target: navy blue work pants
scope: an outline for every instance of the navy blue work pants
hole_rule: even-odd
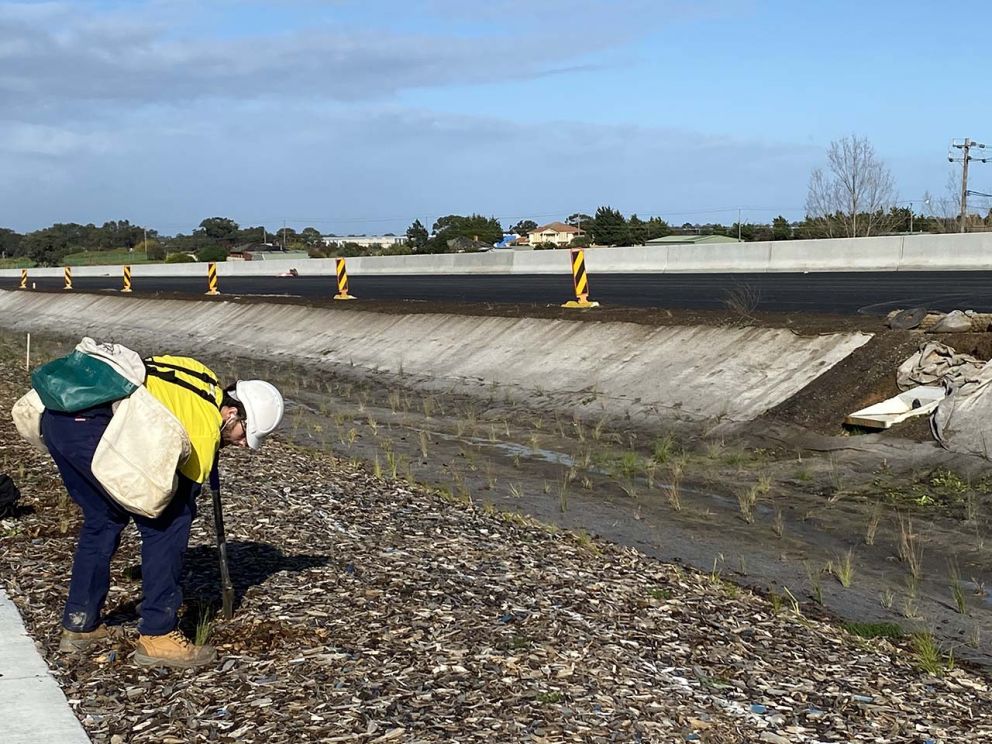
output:
[[[113,501],[92,474],[91,465],[95,449],[112,416],[110,405],[69,414],[46,410],[42,419],[42,433],[46,444],[58,467],[69,495],[82,509],[83,521],[73,565],[68,597],[63,616],[63,626],[70,631],[86,632],[98,627],[110,584],[110,562],[119,545],[122,529],[133,519],[141,537],[143,596],[138,631],[145,635],[163,635],[176,628],[178,610],[182,601],[181,579],[183,562],[188,543],[191,523],[196,513],[196,498],[202,486],[180,475],[177,493],[164,512],[154,519],[130,513]]]

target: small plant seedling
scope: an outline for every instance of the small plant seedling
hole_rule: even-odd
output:
[[[823,601],[821,577],[821,571],[813,568],[811,564],[806,561],[805,566],[807,577],[810,583],[814,599],[819,605],[823,606]]]
[[[914,532],[912,520],[900,517],[900,535],[899,556],[902,561],[906,563],[911,575],[918,582],[922,576],[922,570],[923,546],[919,536]]]
[[[562,513],[566,513],[568,506],[568,492],[570,480],[568,472],[561,479],[557,485],[558,485],[559,508]]]
[[[390,480],[396,480],[398,471],[398,466],[397,457],[392,449],[386,449],[385,454],[387,465],[390,475]]]
[[[912,639],[912,644],[918,665],[921,669],[934,676],[939,676],[953,668],[953,656],[945,658],[931,632],[916,633]]]
[[[967,602],[964,590],[961,582],[959,569],[955,560],[952,558],[948,564],[948,568],[949,584],[955,607],[959,613],[963,615],[967,614]]]
[[[657,464],[665,464],[673,456],[674,452],[675,440],[673,434],[669,433],[657,439],[656,439],[653,445],[652,458]]]
[[[669,474],[670,482],[667,489],[667,494],[670,505],[676,511],[681,511],[682,507],[681,496],[681,484],[684,473],[684,460],[680,459],[673,462],[669,469]]]
[[[850,587],[853,581],[854,571],[853,549],[849,549],[846,553],[838,557],[834,566],[833,572],[835,576],[844,588]]]
[[[783,514],[781,509],[776,509],[772,524],[772,528],[775,535],[781,538],[783,536],[785,527]]]
[[[877,532],[882,512],[881,502],[876,502],[873,508],[866,527],[865,540],[865,544],[870,546],[874,545]]]
[[[205,645],[209,639],[212,631],[214,615],[214,611],[208,603],[200,603],[198,609],[198,616],[194,639],[195,645],[200,646]]]
[[[745,490],[739,491],[737,495],[740,513],[743,520],[749,524],[753,523],[754,519],[754,508],[757,502],[758,490],[758,486],[752,486]]]
[[[779,615],[783,607],[783,598],[778,594],[773,591],[768,595],[768,597],[773,615]]]

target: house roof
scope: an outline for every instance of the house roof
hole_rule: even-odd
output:
[[[541,226],[540,226],[529,232],[528,234],[539,233],[547,231],[551,231],[563,233],[578,233],[579,231],[576,227],[560,222],[554,222]]]
[[[722,235],[669,235],[662,237],[653,239],[646,241],[646,245],[671,244],[706,244],[729,243],[735,243],[740,242],[735,238]]]

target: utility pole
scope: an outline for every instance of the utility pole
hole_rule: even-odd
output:
[[[960,142],[953,140],[950,147],[963,150],[961,158],[952,157],[949,151],[948,162],[962,162],[962,177],[960,219],[960,233],[966,232],[967,222],[967,202],[968,190],[967,186],[969,163],[973,159],[986,164],[990,158],[977,158],[970,155],[971,148],[985,149],[987,145],[965,138]]]
[[[283,223],[282,238],[282,248],[284,252],[286,248],[286,222],[284,219]]]
[[[738,208],[738,219],[737,223],[738,231],[738,242],[741,242],[741,208]]]

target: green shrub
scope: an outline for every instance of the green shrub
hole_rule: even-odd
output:
[[[184,252],[178,252],[174,253],[170,253],[165,260],[166,263],[187,263],[196,262],[197,259]]]
[[[197,251],[197,260],[204,262],[222,262],[226,261],[228,257],[228,253],[227,249],[221,246],[212,245],[203,247]]]

